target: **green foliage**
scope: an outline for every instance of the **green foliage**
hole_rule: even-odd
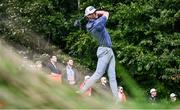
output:
[[[178,108],[179,103],[169,104],[165,101],[167,103],[159,103],[153,106],[145,101],[143,95],[143,90],[138,87],[132,78],[130,78],[128,74],[123,74],[126,79],[125,83],[127,83],[128,87],[133,95],[136,96],[135,100],[128,98],[127,103],[123,104],[124,103],[115,103],[108,94],[104,94],[101,96],[97,94],[93,94],[93,96],[89,97],[85,97],[80,95],[74,92],[80,87],[74,87],[67,85],[63,82],[62,86],[58,82],[51,80],[51,76],[47,74],[45,70],[41,71],[29,66],[34,63],[26,60],[26,64],[22,63],[25,62],[19,54],[16,54],[16,50],[12,47],[7,46],[6,43],[0,41],[0,92],[1,90],[0,97],[0,109],[35,109],[33,108],[40,109],[98,109],[138,109],[162,109],[173,108],[171,109]],[[118,65],[119,69],[118,71],[126,73],[126,70],[120,65]],[[100,88],[95,91],[101,92]]]
[[[80,63],[85,65],[94,70],[96,66],[96,53],[97,45],[95,41],[93,41],[89,34],[85,33],[85,20],[83,20],[81,30],[77,28],[73,27],[73,22],[79,17],[84,15],[84,10],[87,6],[92,5],[99,9],[103,9],[110,12],[110,17],[107,23],[107,27],[112,39],[114,52],[117,58],[116,62],[123,65],[128,71],[131,77],[135,79],[137,83],[147,90],[153,86],[162,91],[167,91],[166,94],[162,92],[163,93],[162,97],[168,97],[167,93],[180,91],[179,73],[180,69],[179,51],[180,37],[180,32],[179,28],[180,24],[180,0],[118,0],[114,1],[112,0],[108,1],[98,0],[81,0],[79,9],[77,5],[77,1],[63,0],[1,0],[0,7],[0,15],[2,15],[0,25],[1,29],[0,34],[5,35],[5,38],[26,45],[34,45],[35,41],[31,43],[26,36],[29,31],[37,32],[44,35],[44,38],[57,45],[67,53],[79,59]],[[118,74],[118,79],[121,78]]]
[[[85,32],[81,30],[77,32],[73,32],[68,35],[70,36],[67,36],[66,41],[67,45],[66,50],[68,50],[68,53],[73,56],[79,58],[81,63],[88,66],[89,67],[93,67],[93,69],[95,64],[94,62],[96,58],[96,52],[97,44],[92,38],[89,34],[83,33]]]
[[[128,70],[132,73],[134,77],[138,82],[147,87],[151,87],[155,86],[155,87],[160,89],[160,84],[169,88],[172,83],[177,87],[170,90],[171,91],[176,91],[180,90],[179,86],[179,79],[173,80],[172,77],[176,76],[179,72],[179,53],[178,55],[179,50],[180,38],[178,28],[174,25],[180,25],[176,24],[180,17],[176,17],[179,12],[179,8],[172,7],[172,5],[177,6],[179,5],[177,1],[170,1],[166,0],[165,3],[162,1],[148,1],[144,0],[144,2],[133,2],[130,4],[121,4],[123,3],[118,4],[114,11],[112,15],[112,20],[116,21],[116,28],[112,30],[111,31],[114,43],[116,49],[117,57],[120,61],[120,63],[124,64]],[[147,78],[148,75],[148,80],[146,80]],[[162,90],[169,89],[167,88]]]

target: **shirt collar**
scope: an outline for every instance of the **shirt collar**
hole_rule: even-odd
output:
[[[96,20],[97,19],[90,19],[87,21],[92,22]]]

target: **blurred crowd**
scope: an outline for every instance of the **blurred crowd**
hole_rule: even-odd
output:
[[[79,87],[79,89],[81,89],[91,76],[89,75],[85,75],[82,81],[77,78],[78,74],[74,69],[74,61],[71,59],[70,59],[66,62],[65,69],[65,73],[62,72],[62,68],[58,65],[58,61],[57,56],[54,55],[50,57],[49,58],[44,64],[44,62],[39,60],[35,61],[36,62],[28,67],[33,68],[39,71],[39,70],[43,71],[44,70],[48,71],[48,74],[51,80],[56,82],[60,84],[60,85],[64,83],[69,84],[67,85]],[[81,95],[85,97],[90,97],[94,95],[92,94],[98,93],[102,95],[110,95],[111,91],[108,79],[104,76],[102,76],[99,82],[95,84],[95,86],[89,88],[86,92]],[[159,99],[158,97],[156,88],[151,88],[149,91],[149,97],[147,101],[152,104],[154,104],[158,103]],[[123,87],[121,86],[118,87],[118,92],[119,102],[122,103],[126,103],[127,99],[127,95],[126,97],[127,92],[125,92]],[[169,102],[172,103],[176,102],[177,100],[177,95],[174,93],[170,93],[169,96]],[[28,57],[24,57],[23,60],[21,67],[26,66],[27,66],[26,64],[28,60]]]

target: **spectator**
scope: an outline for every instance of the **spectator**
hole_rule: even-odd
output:
[[[74,85],[76,83],[75,78],[75,73],[72,67],[73,65],[73,60],[69,60],[67,63],[66,70],[68,83],[71,85]]]
[[[112,93],[110,87],[109,82],[106,77],[101,77],[100,81],[96,87],[95,85],[96,89],[94,90],[93,91],[93,95],[97,95],[102,97],[104,101],[105,100],[110,100],[108,99],[112,98]]]
[[[119,86],[118,90],[118,94],[120,102],[124,103],[125,101],[126,103],[126,96],[124,92],[123,87]]]
[[[176,94],[175,93],[171,93],[170,96],[171,102],[176,102]]]
[[[149,99],[150,103],[154,104],[155,103],[157,102],[156,96],[157,98],[157,92],[155,88],[152,88],[150,91],[150,95]]]
[[[38,70],[42,70],[42,62],[40,61],[36,61],[35,64],[36,69]]]
[[[48,66],[51,71],[51,75],[53,80],[58,81],[61,83],[62,83],[62,75],[60,70],[57,65],[57,57],[56,56],[52,56],[49,63],[48,62]]]
[[[100,88],[101,88],[106,91],[110,91],[110,87],[106,77],[102,77],[101,79]]]
[[[84,79],[83,83],[80,84],[80,88],[81,90],[89,79],[91,77],[88,75],[87,74],[84,78]],[[83,96],[91,96],[92,94],[92,89],[91,86],[88,90],[87,88],[87,91],[83,93]]]
[[[23,59],[23,61],[21,65],[21,70],[23,67],[23,69],[28,67],[29,65],[28,61],[28,57],[26,56],[24,56]]]

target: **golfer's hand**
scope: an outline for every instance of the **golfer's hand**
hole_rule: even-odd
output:
[[[105,11],[101,10],[103,11],[96,11],[96,13],[98,16],[98,17],[102,16],[106,16],[107,20],[109,16],[109,12]]]
[[[98,18],[102,16],[103,15],[100,11],[96,11],[96,16],[97,14]]]

